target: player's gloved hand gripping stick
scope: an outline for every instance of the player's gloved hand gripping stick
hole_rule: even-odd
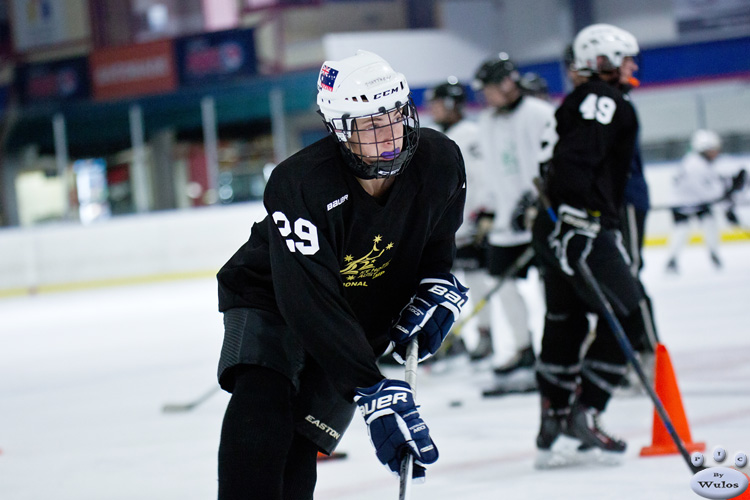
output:
[[[561,270],[572,277],[575,273],[573,266],[578,262],[586,259],[592,248],[593,242],[601,229],[599,218],[582,209],[572,207],[565,204],[559,206],[554,230],[549,237],[549,245],[554,252],[560,264]]]
[[[354,400],[359,406],[368,427],[368,432],[379,460],[392,472],[401,476],[402,489],[409,487],[411,478],[417,481],[423,481],[425,477],[424,465],[434,463],[438,457],[438,451],[429,434],[429,429],[421,418],[414,401],[418,344],[416,338],[410,344],[406,358],[406,381],[390,379],[384,379],[374,386],[367,388],[358,388]]]
[[[461,284],[455,276],[449,273],[442,273],[421,280],[417,291],[409,303],[401,312],[399,318],[389,332],[389,336],[395,344],[393,357],[402,364],[406,356],[406,350],[412,339],[419,338],[418,360],[422,361],[437,352],[459,315],[462,307],[467,301],[467,288]]]

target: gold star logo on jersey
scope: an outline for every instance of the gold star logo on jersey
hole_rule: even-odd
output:
[[[345,256],[345,267],[339,272],[345,277],[344,286],[348,287],[355,286],[367,286],[367,279],[373,279],[382,275],[390,260],[378,265],[377,260],[383,256],[386,251],[390,250],[394,247],[394,243],[389,243],[382,249],[378,247],[382,240],[382,235],[374,236],[372,249],[363,257],[356,259],[351,255]]]

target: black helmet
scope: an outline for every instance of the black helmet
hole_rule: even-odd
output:
[[[467,98],[466,89],[460,83],[456,77],[450,76],[447,81],[436,86],[425,93],[425,101],[431,101],[440,99],[447,100],[451,105],[451,107],[460,107],[466,102]]]
[[[518,82],[520,79],[520,75],[514,62],[509,57],[507,53],[502,52],[496,57],[488,60],[483,63],[477,71],[474,78],[473,87],[477,90],[482,89],[486,84],[500,83],[507,77],[511,77],[513,81]]]
[[[519,86],[524,93],[537,96],[541,95],[545,95],[549,93],[548,85],[546,80],[538,74],[533,72],[526,72],[521,78],[519,82]]]

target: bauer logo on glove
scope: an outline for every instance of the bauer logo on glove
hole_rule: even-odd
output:
[[[438,450],[430,436],[428,427],[422,419],[414,402],[412,389],[406,382],[399,380],[385,379],[374,386],[367,388],[357,388],[354,400],[358,405],[368,427],[368,432],[378,458],[394,475],[399,473],[401,458],[405,451],[412,454],[415,458],[413,476],[414,481],[423,481],[425,477],[425,465],[433,463],[439,458]]]
[[[468,289],[459,282],[456,277],[449,273],[442,273],[433,277],[422,279],[416,293],[401,312],[398,319],[390,331],[390,337],[395,345],[393,355],[396,360],[403,363],[407,345],[415,335],[419,335],[419,361],[424,360],[436,352],[449,332],[460,313],[461,309],[466,302]]]

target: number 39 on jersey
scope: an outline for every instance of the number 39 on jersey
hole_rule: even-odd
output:
[[[294,223],[293,227],[286,215],[280,211],[276,211],[271,215],[282,237],[284,238],[288,248],[292,252],[298,251],[304,255],[314,255],[319,249],[319,243],[317,227],[309,221],[303,218],[298,218]]]
[[[600,96],[591,92],[584,99],[579,106],[579,110],[585,120],[596,120],[603,125],[607,125],[611,122],[616,109],[616,104],[614,100],[607,96]]]

